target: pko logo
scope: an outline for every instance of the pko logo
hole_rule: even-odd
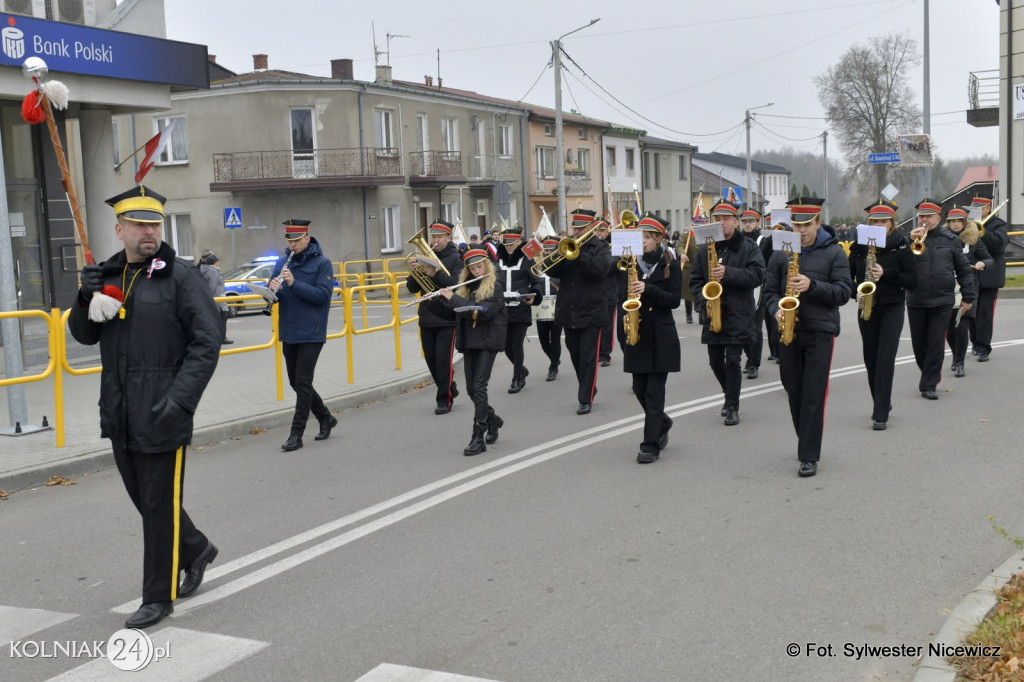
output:
[[[19,60],[25,55],[25,43],[23,31],[13,26],[13,19],[10,19],[11,25],[4,28],[0,32],[0,40],[2,40],[2,47],[3,53],[12,59]]]

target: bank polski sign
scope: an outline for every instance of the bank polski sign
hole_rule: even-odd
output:
[[[157,83],[208,88],[207,51],[205,46],[76,25],[0,13],[0,64],[20,67],[25,58],[36,56],[44,59],[51,72],[64,72]]]

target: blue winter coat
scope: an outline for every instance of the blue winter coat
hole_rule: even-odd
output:
[[[333,264],[323,255],[318,241],[312,236],[306,249],[292,257],[289,268],[295,279],[291,286],[284,284],[278,292],[280,324],[280,337],[283,344],[326,343],[327,322],[334,286]],[[276,264],[272,277],[278,277],[287,257],[287,253]]]

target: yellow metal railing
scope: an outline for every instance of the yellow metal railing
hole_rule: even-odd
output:
[[[1024,261],[1014,261],[1012,262],[1007,262],[1005,266],[1024,266]],[[1008,232],[1008,236],[1020,236],[1024,235],[1024,231],[1014,231]]]

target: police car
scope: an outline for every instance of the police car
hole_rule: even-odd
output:
[[[247,283],[251,283],[267,286],[280,256],[276,255],[269,255],[256,258],[249,262],[232,269],[222,274],[225,281],[225,296],[230,297],[235,296],[250,295],[256,293],[248,288]],[[261,300],[246,300],[228,304],[229,317],[236,317],[239,312],[269,310],[268,304]],[[333,285],[337,289],[340,285],[336,277]],[[340,299],[340,294],[336,291],[334,295],[335,300]]]

